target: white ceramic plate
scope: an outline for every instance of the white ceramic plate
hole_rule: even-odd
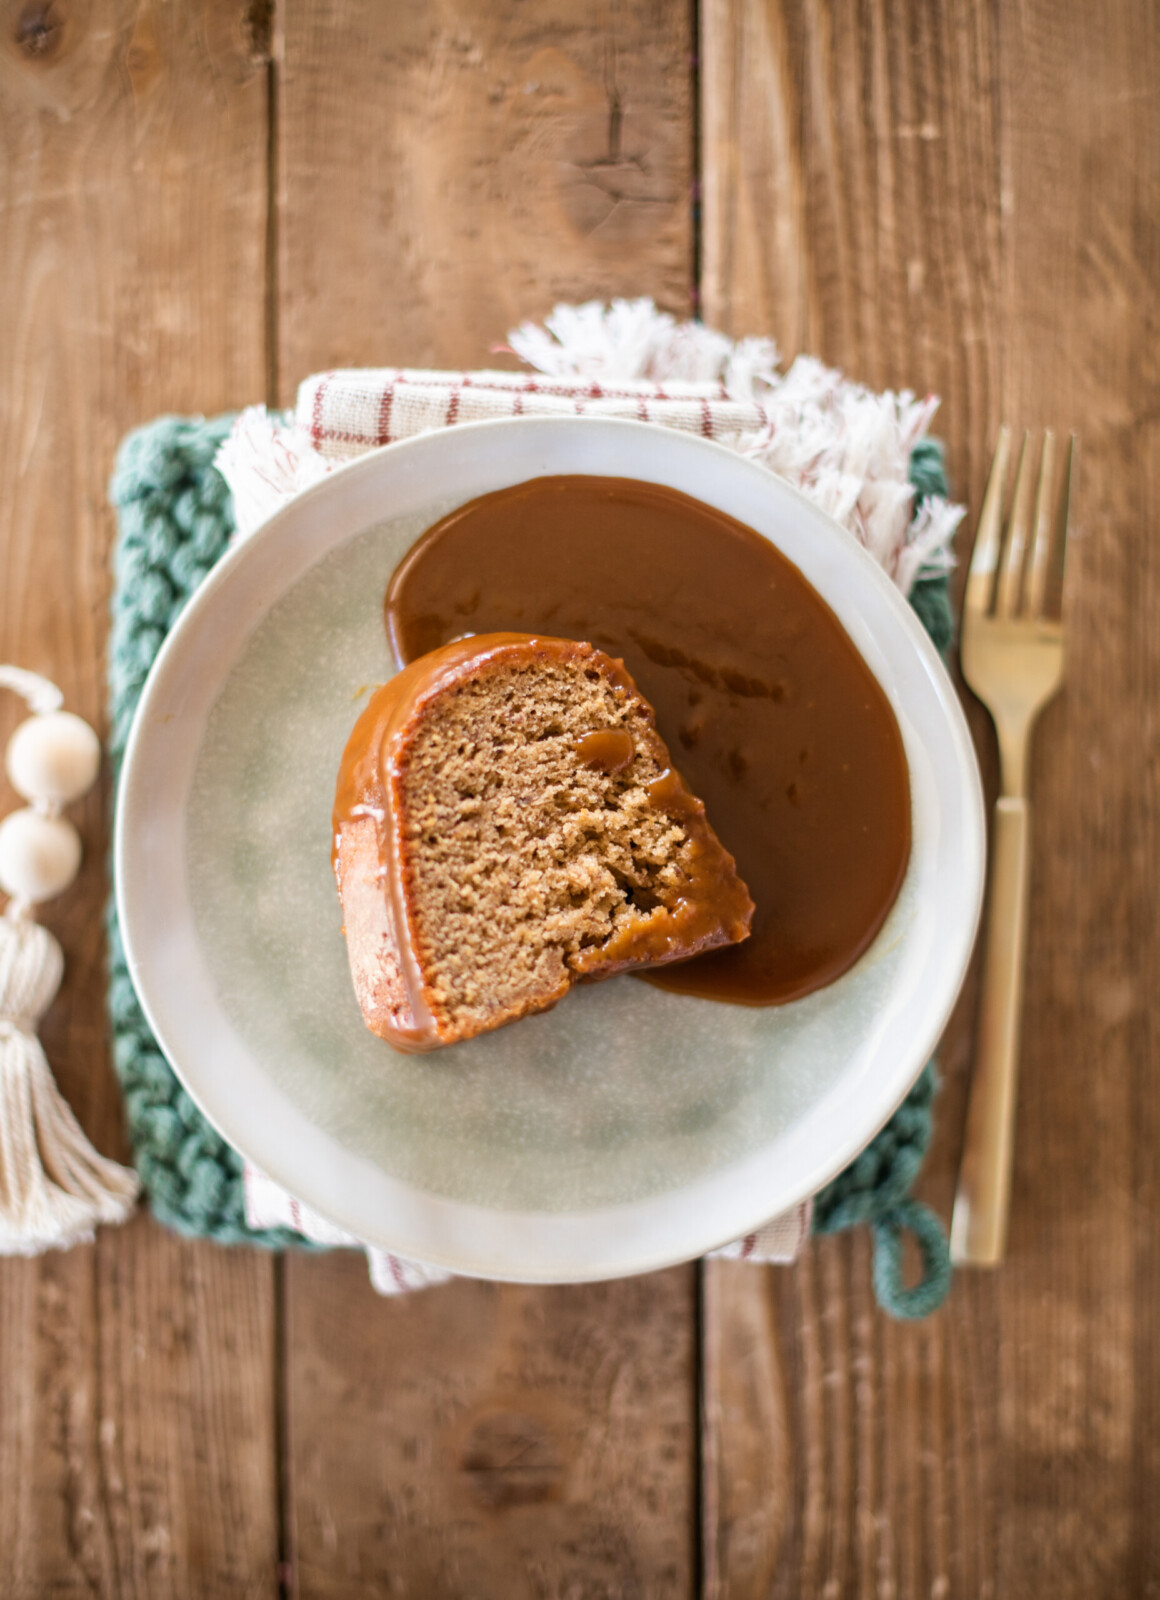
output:
[[[522,419],[464,426],[396,444],[347,466],[296,500],[217,566],[168,638],[144,689],[124,765],[114,847],[118,905],[131,972],[156,1036],[194,1100],[230,1143],[307,1204],[368,1242],[463,1273],[531,1281],[573,1281],[637,1273],[689,1258],[736,1237],[818,1189],[860,1150],[903,1099],[937,1040],[960,986],[975,933],[983,884],[984,816],[973,750],[953,688],[924,631],[886,576],[838,525],[766,470],[714,444],[648,425],[599,419]],[[366,1032],[352,994],[329,861],[331,800],[337,761],[368,686],[392,674],[380,608],[389,573],[419,533],[456,504],[525,479],[563,472],[634,477],[684,491],[737,518],[777,544],[830,604],[889,696],[902,730],[913,787],[913,852],[899,900],[873,947],[839,982],[799,1002],[765,1010],[715,1004],[622,978],[574,992],[555,1011],[425,1058],[401,1056]]]

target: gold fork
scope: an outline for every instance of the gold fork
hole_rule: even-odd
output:
[[[1049,505],[1055,460],[1055,439],[1049,431],[1044,436],[1033,512],[1030,436],[1025,433],[1005,537],[1002,525],[1002,504],[1010,447],[1010,429],[1002,428],[984,500],[966,587],[961,636],[961,666],[967,683],[990,712],[997,729],[1002,787],[993,815],[989,901],[986,919],[978,1039],[951,1235],[952,1258],[959,1264],[995,1265],[1004,1257],[1009,1207],[1024,961],[1029,854],[1028,747],[1035,718],[1060,687],[1063,671],[1062,625],[1058,614],[1076,440],[1071,438],[1055,519]]]

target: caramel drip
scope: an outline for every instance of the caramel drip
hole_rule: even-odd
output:
[[[635,748],[631,734],[627,730],[611,728],[592,731],[577,742],[577,755],[584,765],[611,775],[626,769],[634,760]]]

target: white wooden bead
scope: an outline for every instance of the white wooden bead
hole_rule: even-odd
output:
[[[0,891],[15,898],[37,903],[59,894],[74,881],[80,865],[82,850],[78,831],[64,818],[43,815],[29,807],[12,812],[0,822]]]
[[[100,743],[94,730],[79,716],[64,710],[31,717],[18,726],[8,743],[5,764],[11,784],[21,796],[33,802],[66,804],[84,794],[96,779],[100,761]]]

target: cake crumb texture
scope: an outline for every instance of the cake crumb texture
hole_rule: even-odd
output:
[[[646,702],[606,676],[594,651],[588,659],[499,660],[434,697],[414,720],[410,737],[397,756],[405,892],[415,953],[425,980],[425,1000],[437,1022],[463,1038],[515,1015],[553,1005],[579,975],[599,975],[631,963],[614,956],[642,940],[663,960],[664,930],[683,909],[693,889],[695,845],[688,828],[655,804],[648,788],[667,774],[666,754]],[[612,772],[584,763],[580,746],[595,731],[626,730],[636,751],[627,766]]]

